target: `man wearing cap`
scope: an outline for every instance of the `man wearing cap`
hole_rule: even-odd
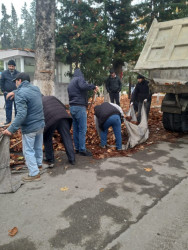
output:
[[[40,91],[38,87],[31,84],[29,75],[25,73],[19,73],[14,80],[16,83],[17,90],[16,91],[9,93],[9,95],[12,93],[15,95],[15,101],[17,109],[17,114],[15,118],[11,124],[3,133],[4,134],[10,136],[15,132],[21,127],[22,135],[22,140],[23,152],[27,166],[29,171],[29,175],[23,178],[24,181],[36,181],[40,180],[40,173],[38,168],[42,166],[43,154],[42,146],[43,144],[43,129],[45,124],[44,119],[42,100],[42,96]]]
[[[141,114],[142,104],[144,103],[146,110],[147,117],[148,117],[150,109],[151,102],[151,98],[152,94],[150,93],[148,84],[149,82],[145,80],[145,77],[139,74],[137,77],[138,81],[134,90],[134,93],[131,99],[132,99],[131,105],[133,105],[135,101],[136,102],[138,103],[138,112],[137,119],[139,123],[141,120]]]
[[[6,99],[7,94],[10,92],[11,92],[16,89],[16,85],[14,81],[12,81],[19,72],[15,69],[16,65],[15,61],[13,60],[9,60],[8,63],[8,69],[2,72],[2,73],[0,81],[1,89],[4,95],[5,100],[6,112],[6,120],[5,125],[9,124],[11,122],[12,118],[12,110],[13,104],[14,102],[15,116],[16,114],[16,107],[14,99],[9,99],[11,98]]]
[[[109,94],[111,103],[114,103],[116,100],[116,104],[120,106],[119,95],[120,90],[121,92],[122,84],[119,77],[116,75],[114,69],[110,69],[110,75],[107,80],[106,83],[106,87],[107,91]]]

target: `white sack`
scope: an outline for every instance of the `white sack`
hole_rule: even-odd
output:
[[[141,116],[141,121],[139,125],[137,125],[133,124],[125,119],[124,118],[125,123],[129,138],[126,147],[127,150],[129,146],[131,148],[132,148],[139,144],[143,143],[144,142],[148,139],[149,135],[149,132],[147,118],[146,112],[144,104],[142,105]],[[130,111],[130,115],[133,119],[131,120],[134,121],[136,115],[132,104],[130,107],[129,113]]]
[[[17,178],[12,178],[10,168],[10,151],[9,153],[10,138],[11,137],[7,136],[0,135],[0,193],[6,193],[15,192],[21,185],[21,180],[15,179]]]

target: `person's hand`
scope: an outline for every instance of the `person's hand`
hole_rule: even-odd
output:
[[[144,99],[145,104],[147,101],[147,99]]]
[[[15,94],[14,92],[9,92],[6,97],[7,101],[10,97],[10,101],[11,100],[14,98]]]
[[[130,104],[132,107],[133,103],[133,102],[131,102]]]
[[[12,136],[12,133],[7,130],[9,129],[7,129],[3,131],[2,134],[10,136]]]
[[[95,93],[99,92],[99,87],[97,85],[94,90]]]

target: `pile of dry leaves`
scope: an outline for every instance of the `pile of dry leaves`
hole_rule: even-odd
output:
[[[94,117],[94,106],[100,104],[105,100],[101,97],[97,97],[88,114],[88,126],[86,138],[86,147],[92,152],[95,159],[101,159],[109,157],[118,156],[130,156],[136,152],[145,148],[154,143],[161,141],[173,141],[182,135],[181,134],[167,131],[163,128],[162,121],[162,113],[160,110],[160,105],[164,96],[157,97],[153,95],[152,101],[148,123],[150,133],[149,138],[146,142],[131,149],[119,151],[115,150],[115,138],[112,129],[109,129],[108,138],[108,143],[109,147],[107,149],[103,149],[99,147],[100,141],[99,137],[95,128]],[[15,150],[11,154],[11,164],[13,165],[23,163],[23,158],[16,154],[16,152],[21,152],[22,150],[21,135],[20,131],[16,132],[11,139],[10,146],[11,150]],[[61,151],[65,150],[61,142],[59,134],[55,132],[53,142],[54,150]],[[126,113],[129,109],[130,100],[129,100],[127,95],[122,95],[120,100],[121,106],[125,114],[126,119]],[[125,125],[123,122],[122,127],[122,136],[123,144],[127,144],[128,137]]]

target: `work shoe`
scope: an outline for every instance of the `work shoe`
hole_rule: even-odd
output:
[[[9,122],[5,122],[4,125],[7,125],[11,123],[11,121]]]
[[[48,164],[52,164],[53,163],[54,165],[54,160],[50,160],[45,157],[44,156],[43,161]]]
[[[35,175],[37,176],[29,176],[29,175],[25,177],[22,178],[22,180],[26,182],[39,181],[41,180],[40,175],[40,174]]]
[[[43,170],[41,169],[43,168],[41,164],[39,167],[38,165],[38,169],[41,170]]]
[[[53,168],[54,167],[54,163],[48,163],[48,168]]]
[[[92,153],[90,151],[86,150],[87,151],[80,152],[80,155],[85,156],[92,156]]]
[[[79,154],[79,150],[76,149],[75,152],[77,154]]]
[[[71,165],[75,165],[75,163],[76,165],[75,160],[69,160],[69,162]]]

